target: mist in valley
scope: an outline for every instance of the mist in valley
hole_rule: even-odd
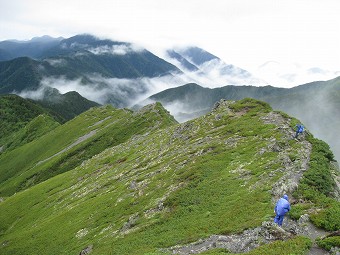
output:
[[[111,78],[104,77],[98,74],[87,74],[86,78],[87,82],[82,79],[69,80],[62,76],[58,77],[44,77],[41,82],[41,88],[35,91],[23,91],[18,95],[36,100],[44,98],[44,89],[49,87],[57,89],[62,94],[72,91],[76,91],[85,98],[103,105],[106,104],[111,104],[116,107],[121,108],[126,107],[130,108],[136,105],[141,106],[155,102],[147,98],[153,95],[167,89],[181,86],[193,82],[207,88],[215,88],[228,85],[228,80],[225,74],[217,70],[209,72],[207,67],[204,68],[205,72],[198,70],[190,72],[187,70],[181,74],[170,74],[158,77],[150,78],[125,79]],[[334,89],[330,91],[318,89],[318,93],[308,93],[301,100],[296,97],[278,100],[269,98],[258,98],[271,104],[275,110],[281,110],[299,119],[312,134],[316,137],[323,140],[329,144],[337,160],[340,161],[340,144],[338,127],[340,127],[339,100],[340,96],[339,92],[334,94]],[[169,102],[162,102],[164,106],[180,123],[202,115],[209,111],[213,106],[213,104],[221,98],[209,97],[206,95],[197,96],[192,94],[189,96],[185,97],[180,100],[173,100]],[[116,48],[111,50],[115,50],[121,52],[126,48]],[[214,63],[209,63],[216,67],[224,65]],[[242,84],[241,78],[237,84]],[[103,53],[96,49],[98,54]],[[235,75],[231,72],[230,77]],[[259,83],[254,85],[264,85]],[[102,51],[109,50],[104,48]]]
[[[317,138],[327,142],[330,146],[338,163],[340,160],[340,141],[339,136],[340,128],[340,115],[339,111],[340,107],[340,86],[337,94],[332,90],[321,90],[317,93],[311,94],[310,92],[307,97],[302,101],[295,104],[286,104],[277,109],[282,110],[301,121],[310,132]]]

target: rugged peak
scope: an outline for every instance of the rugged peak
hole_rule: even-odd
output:
[[[191,61],[196,65],[201,65],[205,63],[206,62],[216,59],[216,60],[220,60],[218,57],[198,47],[193,47],[190,47],[179,50],[178,52],[185,57]]]
[[[136,111],[134,114],[136,116],[141,116],[148,119],[151,118],[151,119],[155,118],[152,116],[155,114],[163,119],[163,120],[166,119],[168,123],[176,124],[178,123],[170,113],[169,111],[165,109],[161,103],[157,102],[154,103],[150,104],[149,104]]]
[[[113,41],[108,39],[102,39],[93,35],[89,34],[80,34],[67,39],[62,40],[60,43],[62,47],[71,49],[76,50],[81,50],[86,49],[92,47],[97,47],[106,45],[107,46],[118,45],[122,45],[123,44],[128,45],[128,43],[122,42]]]

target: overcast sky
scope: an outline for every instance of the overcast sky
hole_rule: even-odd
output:
[[[56,1],[40,0],[0,0],[0,40],[15,39],[26,40],[36,36],[49,35],[56,37],[68,37],[82,33],[88,33],[117,40],[137,43],[158,54],[161,49],[178,45],[195,45],[201,47],[219,57],[229,64],[233,64],[249,71],[272,84],[288,87],[315,80],[329,79],[340,75],[340,14],[340,0],[334,0],[166,0],[98,0],[94,1],[82,0],[60,0]]]

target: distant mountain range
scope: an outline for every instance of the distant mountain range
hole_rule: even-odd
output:
[[[261,85],[268,84],[264,81],[255,77],[247,71],[231,64],[227,64],[222,60],[216,56],[198,47],[187,47],[167,51],[167,60],[177,66],[182,70],[196,83],[209,85],[209,87],[217,87],[224,86],[228,84],[239,85]]]
[[[105,96],[99,103],[110,103],[114,105],[123,107],[127,105],[127,100],[147,91],[148,89],[144,84],[138,83],[131,87],[124,86],[124,79],[132,79],[149,78],[182,73],[177,67],[161,59],[145,49],[138,48],[131,44],[122,42],[117,42],[109,40],[101,40],[91,35],[79,35],[66,39],[35,39],[28,42],[24,42],[8,41],[0,43],[0,47],[3,56],[8,56],[2,60],[8,60],[0,62],[0,94],[16,93],[20,93],[24,91],[35,91],[39,89],[48,81],[63,80],[65,86],[75,81],[82,90],[104,91]]]
[[[37,100],[25,99],[15,95],[0,95],[0,117],[1,121],[0,134],[0,153],[6,150],[11,149],[30,141],[35,137],[35,133],[41,135],[57,125],[63,124],[83,112],[93,107],[100,106],[96,103],[88,100],[82,97],[76,92],[69,92],[61,95],[57,90],[45,88],[44,96]],[[29,123],[35,123],[38,121],[42,127],[41,131],[37,131],[36,126],[26,131],[23,129],[27,126],[33,126]],[[27,134],[30,138],[25,137]]]
[[[31,57],[29,58],[37,59],[44,58],[45,54],[44,53],[52,48],[57,47],[63,39],[62,37],[57,38],[53,38],[49,36],[44,36],[40,37],[35,37],[28,41],[24,41],[10,40],[0,42],[0,61],[6,61],[24,56]]]
[[[231,84],[258,84],[259,80],[254,77],[247,71],[232,65],[225,64],[221,59],[202,49],[195,47],[190,47],[174,50],[168,50],[164,60],[147,50],[127,42],[120,42],[104,39],[100,39],[88,34],[84,34],[68,38],[53,38],[46,36],[28,41],[6,41],[0,42],[0,94],[15,93],[19,94],[27,91],[37,91],[43,86],[48,86],[66,91],[75,90],[89,99],[102,104],[109,103],[117,107],[126,107],[134,104],[136,100],[162,90],[159,86],[160,82],[170,87],[177,87],[190,81],[213,84],[215,86]]]

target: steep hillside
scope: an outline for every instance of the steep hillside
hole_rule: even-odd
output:
[[[31,101],[27,100],[15,95],[0,95],[0,117],[1,121],[0,132],[0,147],[2,146],[5,138],[15,132],[23,128],[31,121],[38,116],[42,114],[48,114],[46,109]],[[58,121],[62,120],[55,117]]]
[[[123,109],[115,109],[111,106],[105,106],[97,108],[93,108],[61,126],[58,127],[44,136],[0,156],[0,196],[8,196],[18,191],[34,185],[54,176],[61,173],[66,172],[81,164],[85,160],[99,153],[108,147],[120,144],[135,135],[153,131],[163,127],[177,123],[159,103],[154,105],[148,106],[135,113],[129,110]]]
[[[89,109],[93,107],[99,106],[99,104],[89,100],[83,97],[78,93],[74,91],[68,92],[64,94],[59,93],[59,91],[55,89],[50,89],[46,88],[43,93],[43,97],[35,100],[35,101],[46,109],[53,113],[57,113],[65,119],[65,121],[70,120],[80,114]]]
[[[124,78],[131,79],[145,77],[156,77],[181,72],[178,68],[151,53],[145,49],[136,47],[129,43],[107,40],[103,40],[90,35],[79,35],[59,41],[57,45],[51,47],[44,52],[40,52],[41,58],[34,60],[19,52],[18,58],[0,62],[0,94],[11,93],[14,91],[19,92],[27,90],[36,90],[41,84],[42,78],[60,78],[72,80],[81,79],[81,85],[99,83],[94,81],[94,77],[113,78]],[[0,42],[0,48],[3,44],[3,50],[7,49],[5,44]]]
[[[28,41],[18,41],[12,40],[4,41],[0,42],[0,61],[5,61],[20,57],[28,57],[36,59],[41,58],[44,52],[49,49],[58,45],[62,38],[54,38],[47,36],[43,36],[41,37],[35,37]]]
[[[45,96],[35,101],[22,98],[16,95],[0,95],[0,116],[1,120],[0,135],[0,153],[15,148],[24,143],[29,142],[53,129],[54,127],[58,126],[58,123],[63,123],[71,119],[90,108],[99,105],[96,103],[88,100],[82,97],[76,92],[70,92],[65,94],[61,94],[55,89],[48,89],[46,88],[44,92]]]
[[[302,237],[279,229],[266,221],[272,221],[273,202],[285,192],[296,197],[298,204],[292,211],[297,218],[304,213],[310,214],[312,220],[330,231],[340,227],[339,218],[329,216],[340,215],[339,203],[329,197],[334,188],[330,171],[330,162],[332,154],[324,143],[315,139],[309,134],[305,134],[298,139],[292,139],[297,120],[278,112],[273,112],[268,104],[250,99],[246,99],[238,102],[220,101],[210,113],[186,123],[156,128],[139,135],[134,135],[67,171],[5,199],[0,205],[0,253],[5,254],[96,254],[149,254],[156,255],[177,253],[189,243],[219,234],[223,240],[229,240],[238,233],[250,233],[259,226],[267,226],[266,235],[256,234],[250,243],[235,250],[228,248],[231,252],[242,252],[258,247],[254,254],[299,254],[305,254],[312,243],[308,237]],[[79,129],[78,137],[127,119],[124,110],[109,110],[121,114],[113,120],[107,108],[92,109],[59,128],[65,128],[73,125],[72,133]],[[140,113],[131,114],[131,118],[142,115],[147,124],[160,110],[160,105],[149,106]],[[226,247],[214,250],[221,242],[203,248],[212,249],[209,254],[220,254],[227,253]],[[313,182],[321,170],[326,178],[324,183]],[[126,124],[120,135],[141,124]],[[303,185],[302,189],[296,189],[300,181]],[[50,148],[45,139],[45,150]],[[47,158],[46,154],[37,160]],[[281,243],[278,239],[287,240]]]
[[[196,84],[189,84],[176,88],[166,90],[152,96],[145,101],[148,103],[156,101],[161,102],[175,117],[178,121],[182,122],[201,115],[209,111],[213,106],[215,102],[223,98],[230,100],[237,100],[248,97],[258,99],[269,103],[274,109],[283,111],[299,119],[306,124],[309,129],[319,138],[324,140],[331,145],[332,149],[335,153],[337,159],[340,160],[340,143],[338,137],[338,128],[340,125],[340,99],[340,77],[331,80],[320,82],[315,82],[288,89],[272,87],[272,86],[259,87],[249,86],[228,86],[212,89],[202,87]]]
[[[22,128],[15,132],[12,132],[1,139],[2,151],[0,152],[7,152],[21,146],[34,140],[42,136],[60,125],[60,124],[49,115],[45,114],[41,114],[36,117],[29,122]]]
[[[27,57],[22,57],[7,61],[0,62],[0,94],[7,94],[15,92],[19,92],[25,90],[35,90],[39,88],[42,77],[41,69],[39,69],[39,61],[34,60]]]

